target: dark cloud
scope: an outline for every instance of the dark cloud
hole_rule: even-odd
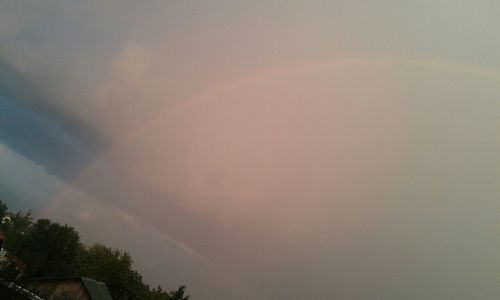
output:
[[[34,162],[43,166],[50,172],[67,180],[79,172],[97,156],[105,145],[100,135],[92,131],[89,126],[83,125],[80,121],[66,117],[57,112],[57,108],[51,107],[49,103],[35,100],[44,95],[37,95],[35,89],[20,76],[10,69],[4,64],[0,63],[0,141]]]

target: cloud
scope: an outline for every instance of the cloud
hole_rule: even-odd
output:
[[[311,292],[323,299],[332,294],[346,298],[353,294],[360,299],[399,297],[410,294],[416,299],[428,296],[427,289],[449,300],[466,292],[458,286],[469,285],[467,295],[473,295],[483,290],[485,295],[494,295],[492,268],[488,267],[496,246],[475,247],[491,234],[495,223],[493,215],[486,212],[496,210],[498,168],[490,167],[498,165],[495,141],[497,79],[458,68],[437,68],[432,64],[373,64],[333,65],[321,68],[302,68],[300,72],[283,72],[277,77],[262,76],[204,95],[173,109],[166,109],[107,155],[81,180],[90,187],[108,178],[109,170],[119,170],[121,185],[110,179],[106,180],[111,186],[122,186],[123,196],[108,198],[175,237],[181,237],[221,270],[215,276],[231,275],[234,281],[224,282],[224,291],[229,294],[236,288],[246,291],[241,298],[250,297],[257,289],[271,299],[287,298],[292,292],[302,298]],[[146,197],[132,193],[137,187],[152,192]],[[426,272],[456,275],[445,279],[429,276]],[[475,265],[473,274],[466,273],[470,265],[463,262],[472,260]],[[472,288],[469,282],[482,282],[482,288]],[[471,222],[475,215],[483,216],[482,222]],[[433,286],[435,281],[454,287]],[[275,290],[276,283],[286,288]]]
[[[38,211],[49,203],[51,198],[57,192],[61,182],[54,177],[50,175],[41,167],[35,164],[21,155],[13,151],[4,145],[0,144],[0,162],[2,167],[0,169],[1,199],[7,202],[8,205],[15,209],[29,210]],[[16,199],[16,201],[8,200],[10,199]]]
[[[185,243],[170,236],[164,232],[110,204],[105,203],[65,183],[58,178],[46,172],[43,167],[32,162],[4,145],[0,144],[0,198],[13,210],[33,211],[35,218],[49,218],[55,221],[70,224],[79,230],[84,241],[90,243],[99,242],[109,246],[126,249],[134,254],[134,258],[140,263],[139,268],[145,265],[150,265],[167,257],[175,263],[164,262],[164,266],[171,266],[169,270],[161,268],[154,271],[164,276],[171,272],[182,268],[174,262],[190,260],[201,266],[207,262],[197,251]],[[155,244],[156,250],[151,252],[148,256],[144,256],[143,246]],[[154,282],[158,282],[158,278],[148,278]],[[145,275],[149,274],[152,270],[146,270]]]
[[[200,299],[283,299],[298,298],[383,299],[394,298],[417,299],[494,298],[499,294],[496,271],[498,191],[498,73],[500,58],[498,4],[487,1],[474,2],[425,1],[395,4],[390,1],[372,3],[291,1],[285,6],[277,0],[264,3],[224,1],[197,3],[186,1],[37,2],[17,1],[0,6],[0,102],[1,139],[0,193],[15,208],[32,208],[44,215],[79,227],[89,242],[99,241],[129,250],[150,282],[187,283]],[[332,61],[365,61],[361,63],[328,64]]]
[[[19,99],[22,97],[7,92],[9,84],[2,80],[0,84],[0,122],[2,129],[0,136],[0,141],[8,145],[18,153],[43,166],[51,173],[62,178],[69,178],[79,171],[91,161],[100,147],[100,143],[92,143],[96,138],[89,138],[85,132],[85,128],[75,128],[71,129],[68,123],[54,117],[49,114],[31,107]]]

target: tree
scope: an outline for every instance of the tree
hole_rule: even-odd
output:
[[[8,208],[6,204],[2,203],[4,202],[0,200],[0,219],[2,219],[6,216],[8,212]]]
[[[0,225],[0,229],[5,235],[5,247],[10,250],[15,250],[23,248],[22,243],[23,239],[25,239],[25,235],[31,226],[33,222],[31,212],[23,213],[19,211],[15,213],[6,212],[4,216]]]
[[[33,219],[30,211],[26,213],[23,213],[19,211],[16,213],[11,213],[7,212],[4,216],[1,225],[1,230],[7,234],[10,230],[14,233],[23,234],[28,230],[33,223]]]
[[[96,244],[90,247],[81,244],[78,232],[68,225],[62,225],[46,219],[40,219],[34,222],[30,212],[24,213],[20,212],[14,213],[9,212],[7,206],[0,200],[0,228],[6,236],[5,245],[8,250],[9,260],[17,262],[8,266],[24,270],[24,278],[49,277],[83,276],[92,278],[99,281],[105,282],[114,299],[179,300],[188,300],[190,296],[185,296],[185,286],[181,286],[176,290],[168,292],[163,290],[161,286],[151,289],[143,282],[142,277],[133,267],[133,259],[127,252],[113,249],[102,245]],[[20,272],[0,267],[0,278],[15,278]],[[0,295],[0,299],[6,298]]]
[[[9,250],[16,254],[27,266],[25,277],[51,277],[66,276],[74,271],[74,260],[81,246],[79,234],[71,227],[67,225],[61,225],[57,223],[53,223],[46,219],[40,219],[19,236],[15,243],[11,243]]]
[[[189,295],[185,295],[185,290],[186,286],[182,285],[184,286],[181,286],[176,290],[168,292],[164,291],[161,286],[158,286],[155,290],[154,288],[149,291],[149,295],[147,299],[150,300],[187,300],[191,297]]]
[[[169,295],[170,295],[171,300],[187,300],[191,297],[189,295],[185,296],[185,290],[186,286],[185,285],[181,285],[177,290],[173,291],[171,291]]]
[[[76,270],[80,276],[84,276],[92,278],[96,280],[105,282],[110,292],[114,299],[144,299],[148,292],[148,288],[142,281],[142,277],[137,271],[133,270],[132,265],[133,261],[130,255],[126,251],[115,250],[99,244],[96,244],[90,247],[81,247],[77,259],[77,266]]]
[[[154,288],[149,291],[147,299],[150,300],[171,300],[170,294],[167,292],[163,290],[161,286],[158,286],[156,289]]]

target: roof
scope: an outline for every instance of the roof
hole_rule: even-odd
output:
[[[105,283],[97,281],[93,279],[84,277],[49,277],[47,278],[36,278],[19,280],[18,282],[23,285],[29,288],[33,288],[34,283],[36,288],[36,286],[40,287],[40,285],[48,282],[52,282],[52,287],[54,284],[58,285],[63,284],[66,282],[80,282],[81,285],[88,294],[92,300],[113,300],[107,288]],[[51,294],[56,290],[52,288],[49,288],[44,291]],[[49,295],[45,295],[45,297],[50,297]],[[76,292],[73,289],[72,292]]]
[[[90,295],[92,299],[97,300],[112,300],[112,298],[105,284],[106,283],[96,281],[92,279],[84,277],[80,277],[87,291]]]

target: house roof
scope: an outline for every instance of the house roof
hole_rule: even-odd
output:
[[[46,278],[36,278],[19,280],[21,285],[40,284],[44,282],[61,282],[61,283],[69,281],[79,281],[82,285],[92,300],[113,300],[107,288],[105,283],[94,280],[90,278],[82,277],[50,277]]]
[[[112,300],[112,298],[105,284],[106,283],[96,281],[92,279],[84,277],[80,277],[87,291],[93,300]]]

